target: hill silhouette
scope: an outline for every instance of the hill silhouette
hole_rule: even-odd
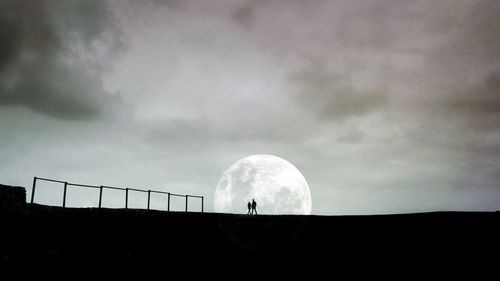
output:
[[[233,262],[250,257],[257,257],[261,260],[287,260],[324,257],[329,260],[379,259],[384,256],[396,259],[421,256],[434,259],[467,258],[474,256],[498,253],[498,245],[500,213],[441,212],[412,214],[361,216],[289,216],[261,215],[255,216],[209,213],[191,213],[130,209],[66,208],[20,203],[19,196],[6,195],[16,193],[23,196],[19,189],[3,186],[0,195],[0,218],[2,229],[0,236],[0,258],[11,260],[144,260],[153,259],[157,261],[175,259],[182,260],[187,258],[193,262],[215,258],[218,262],[229,261]]]

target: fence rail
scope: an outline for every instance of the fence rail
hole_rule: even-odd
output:
[[[185,212],[188,212],[188,206],[189,198],[194,198],[201,199],[201,212],[204,213],[204,196],[185,194],[179,194],[155,190],[148,190],[133,188],[127,188],[111,186],[101,185],[100,186],[74,183],[63,181],[45,178],[38,177],[34,177],[33,181],[31,197],[31,203],[34,203],[35,193],[37,181],[45,181],[49,182],[60,183],[64,185],[63,193],[62,206],[64,209],[66,206],[66,195],[68,186],[73,186],[90,188],[99,189],[99,199],[98,208],[102,208],[102,197],[103,189],[108,189],[124,191],[125,193],[125,208],[128,208],[129,191],[148,193],[147,202],[147,209],[150,210],[151,193],[163,194],[167,195],[167,211],[170,211],[170,206],[171,196],[180,197],[185,197]]]

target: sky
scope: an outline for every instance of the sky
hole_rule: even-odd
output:
[[[29,198],[33,176],[52,178],[70,182],[152,189],[205,196],[205,211],[213,211],[212,201],[215,188],[224,171],[237,160],[252,154],[272,154],[288,160],[305,176],[311,191],[313,214],[372,214],[441,211],[500,211],[500,2],[496,0],[417,0],[300,1],[228,0],[112,1],[0,0],[0,183],[26,187]],[[37,201],[48,204],[61,204],[62,187],[48,184],[37,189]],[[68,193],[72,205],[90,206],[96,204],[96,195],[73,189]],[[104,202],[110,206],[120,206],[123,194],[109,193]],[[158,207],[163,206],[162,199],[155,198]],[[139,207],[144,198],[134,197]]]

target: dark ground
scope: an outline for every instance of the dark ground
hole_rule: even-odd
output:
[[[377,263],[389,265],[396,261],[414,260],[434,261],[465,261],[483,259],[499,259],[500,213],[441,212],[414,214],[364,216],[274,216],[260,215],[256,216],[203,213],[190,213],[127,209],[66,208],[27,204],[22,208],[0,208],[0,260],[29,262],[52,261],[90,261],[94,262],[119,261],[149,261],[169,263],[174,260],[175,264],[190,263],[236,264],[257,261],[264,263],[283,263],[292,265],[312,263],[321,264]]]

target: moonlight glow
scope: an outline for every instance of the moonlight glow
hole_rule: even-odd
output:
[[[242,159],[233,164],[222,176],[215,190],[214,203],[214,208],[216,212],[232,213],[246,213],[246,204],[254,198],[258,204],[257,209],[260,214],[311,214],[311,197],[309,187],[304,177],[297,168],[287,161],[281,158],[270,155],[253,155]]]

